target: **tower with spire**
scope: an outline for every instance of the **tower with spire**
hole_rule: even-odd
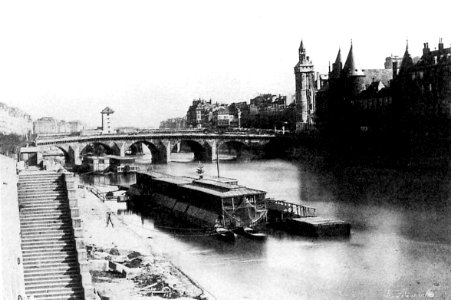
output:
[[[330,70],[329,77],[331,79],[336,79],[340,78],[342,70],[341,51],[341,49],[339,49],[335,62],[332,65],[332,70]]]
[[[406,47],[405,52],[402,59],[400,67],[399,72],[400,75],[405,74],[413,65],[413,60],[408,50],[408,43],[406,43]]]
[[[313,118],[315,111],[315,90],[314,67],[312,62],[306,54],[306,50],[304,47],[302,39],[299,49],[299,61],[294,68],[296,87],[295,101],[296,107],[296,129],[299,130],[303,125],[301,124],[313,124],[314,120]]]
[[[353,45],[351,40],[351,46],[345,63],[342,70],[342,77],[344,78],[345,86],[345,96],[350,97],[354,97],[358,95],[362,91],[365,89],[364,80],[365,75],[362,70],[358,66],[355,59],[353,52]]]

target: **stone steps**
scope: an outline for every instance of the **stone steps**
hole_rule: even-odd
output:
[[[39,211],[39,210],[31,210],[27,211],[21,211],[20,215],[24,220],[35,219],[51,218],[55,218],[67,216],[70,216],[70,212],[71,211],[67,210],[60,212],[51,212],[43,210]]]
[[[51,172],[32,172],[19,175],[18,192],[20,208],[20,217],[24,274],[26,291],[27,295],[33,295],[35,299],[84,299],[84,294],[82,286],[77,252],[73,233],[71,213],[62,174]]]
[[[70,224],[53,224],[51,225],[47,224],[46,226],[26,225],[21,226],[21,233],[24,234],[29,234],[35,232],[47,232],[45,231],[51,232],[55,232],[59,230],[63,231],[67,230],[72,229],[72,225]]]
[[[48,213],[40,215],[38,214],[21,214],[22,219],[22,223],[27,223],[37,221],[43,221],[62,220],[66,220],[67,218],[71,218],[70,214],[67,210],[66,212],[54,213]]]
[[[32,280],[30,279],[27,283],[26,281],[25,286],[33,286],[43,284],[47,284],[51,282],[60,283],[65,283],[78,282],[81,280],[81,276],[73,276],[75,277],[67,278],[59,278],[49,277],[35,278]]]
[[[60,255],[67,255],[68,253],[68,249],[48,249],[44,250],[38,249],[30,249],[23,251],[23,257],[24,259],[33,258],[58,257],[60,257]],[[72,248],[75,250],[75,247]]]
[[[78,267],[78,262],[75,257],[70,260],[60,261],[35,261],[27,262],[29,261],[24,261],[24,266],[28,267],[27,268],[28,272],[39,271],[53,270],[55,269],[64,267],[64,271],[65,270],[70,267],[74,267],[74,268]]]
[[[39,256],[40,255],[31,256],[33,255],[24,256],[24,262],[43,261],[50,261],[52,260],[59,261],[72,258],[77,256],[77,254],[75,253],[60,252],[62,251],[58,252],[46,252],[44,256],[44,254]]]
[[[65,223],[70,221],[68,217],[65,221],[65,219],[55,219],[50,221],[42,220],[37,220],[21,221],[21,227],[24,229],[28,229],[31,227],[43,227],[48,226],[52,227],[59,226],[68,225]],[[23,224],[23,228],[22,226]]]
[[[42,193],[42,192],[40,193],[33,194],[31,193],[23,194],[19,193],[19,198],[24,199],[22,200],[35,199],[39,199],[43,198],[48,199],[55,198],[59,196],[65,196],[66,194],[62,192],[54,192]]]
[[[48,208],[44,209],[40,208],[32,208],[22,209],[20,212],[20,216],[26,219],[42,217],[51,216],[59,216],[70,215],[70,211],[68,207],[59,207],[57,206],[53,208]],[[61,209],[61,212],[57,213],[51,211],[56,209]]]
[[[65,234],[64,234],[57,236],[58,235],[54,235],[40,236],[41,235],[35,236],[30,236],[28,237],[26,242],[23,243],[27,243],[36,242],[55,241],[73,241],[73,235],[69,233]]]
[[[67,243],[67,241],[54,241],[52,242],[44,241],[42,242],[30,242],[32,243],[27,242],[23,242],[22,245],[22,249],[25,251],[30,250],[40,250],[44,251],[49,250],[63,250],[74,249],[75,247]]]
[[[71,288],[75,287],[75,288],[80,286],[80,281],[59,281],[55,282],[45,282],[37,284],[32,285],[28,285],[25,287],[28,292],[38,291],[47,290],[57,290],[63,288]]]
[[[40,209],[45,209],[43,208],[48,207],[51,209],[56,209],[60,207],[58,206],[65,207],[69,207],[68,203],[62,202],[65,200],[61,199],[54,199],[50,200],[43,200],[26,202],[22,202],[20,203],[21,207],[21,211],[23,209],[29,209],[33,208]]]
[[[49,270],[41,272],[35,272],[37,271],[32,272],[24,273],[25,280],[25,284],[29,283],[32,284],[43,281],[60,280],[66,279],[71,280],[75,280],[76,278],[80,278],[79,268],[75,268],[62,270],[52,270],[54,271]]]
[[[78,289],[72,289],[69,291],[65,291],[68,289],[61,289],[56,291],[52,290],[47,292],[34,292],[32,293],[34,297],[36,300],[40,299],[51,300],[67,300],[84,299],[83,290],[82,288]]]
[[[79,272],[79,268],[78,265],[72,264],[74,265],[70,266],[67,264],[62,264],[59,266],[51,266],[47,267],[43,266],[34,268],[30,268],[29,266],[24,267],[24,272],[25,280],[30,277],[34,277],[36,276],[41,278],[43,277],[60,276],[62,277],[67,275],[68,274],[75,273]]]
[[[58,235],[59,234],[61,235],[71,233],[73,232],[72,226],[67,225],[64,227],[59,228],[55,227],[51,228],[47,227],[41,228],[35,227],[24,230],[23,228],[21,231],[21,235],[32,236]]]

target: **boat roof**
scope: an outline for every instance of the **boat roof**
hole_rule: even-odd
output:
[[[228,190],[235,189],[241,186],[237,185],[238,184],[231,184],[227,182],[223,182],[210,179],[197,179],[192,181],[194,182],[192,183],[206,187],[209,187],[213,188],[227,191]]]
[[[135,161],[135,158],[131,157],[125,157],[114,155],[107,155],[106,157],[110,158],[111,159],[115,159],[121,161]]]
[[[233,184],[237,184],[238,182],[238,180],[236,179],[224,177],[218,177],[204,176],[204,180],[211,180],[213,181],[226,183]]]
[[[252,189],[242,186],[237,186],[237,188],[226,191],[220,191],[209,188],[208,187],[200,186],[193,184],[188,184],[183,186],[183,188],[199,191],[208,194],[221,198],[227,198],[243,196],[247,196],[259,194],[264,194],[265,192],[263,191]]]
[[[190,184],[192,181],[192,179],[184,177],[157,177],[153,180],[165,182],[178,185],[183,185]]]
[[[221,198],[226,198],[244,196],[255,195],[260,194],[264,194],[267,192],[263,191],[249,188],[235,184],[231,184],[220,182],[214,180],[208,179],[195,179],[187,177],[164,176],[163,174],[158,174],[159,177],[153,177],[153,180],[177,185],[187,189],[199,191],[208,194]]]

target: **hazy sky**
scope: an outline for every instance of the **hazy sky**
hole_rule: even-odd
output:
[[[385,57],[391,54],[403,55],[407,37],[412,56],[420,55],[423,42],[428,42],[433,49],[441,36],[447,48],[451,42],[449,1],[313,1],[148,1],[58,1],[2,1],[0,5],[0,101],[23,109],[34,117],[50,116],[67,120],[79,119],[94,127],[100,125],[100,111],[106,106],[113,108],[116,125],[156,126],[165,118],[183,116],[192,100],[199,97],[221,102],[246,101],[260,93],[292,95],[295,90],[293,68],[297,61],[299,43],[302,38],[317,71],[326,73],[329,61],[334,60],[341,45],[344,60],[352,38],[356,59],[361,68],[383,68]]]

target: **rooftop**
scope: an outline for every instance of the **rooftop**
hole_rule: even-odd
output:
[[[110,107],[106,107],[100,112],[103,114],[110,114],[114,113],[114,109],[113,111]]]

